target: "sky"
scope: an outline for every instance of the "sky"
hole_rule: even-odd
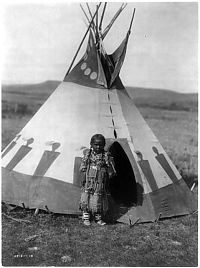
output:
[[[133,9],[136,8],[136,11],[129,40],[126,56],[120,75],[124,85],[128,86],[167,89],[185,93],[198,92],[197,78],[198,80],[198,2],[128,2],[128,4],[111,29],[105,40],[105,48],[108,53],[112,53],[121,42],[125,36],[130,22]],[[39,1],[29,2],[17,1],[8,1],[4,6],[2,14],[3,35],[2,48],[3,54],[2,75],[2,83],[10,84],[23,83],[37,83],[49,80],[63,80],[79,45],[87,29],[87,22],[81,9],[78,2],[62,1]],[[103,25],[104,29],[120,6],[121,2],[109,2],[107,8]],[[80,59],[83,54],[87,41],[87,37],[85,42],[78,55],[76,62]],[[95,2],[90,3],[91,9],[94,10],[96,6]],[[85,2],[81,2],[85,8]]]

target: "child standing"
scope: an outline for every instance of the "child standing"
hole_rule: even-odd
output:
[[[108,193],[108,179],[116,175],[113,158],[111,157],[110,153],[104,150],[105,144],[105,139],[103,135],[99,134],[95,134],[91,139],[90,144],[91,145],[90,149],[85,149],[81,164],[80,169],[82,180],[82,191],[80,203],[80,208],[83,212],[83,223],[88,226],[90,225],[90,217],[93,216],[96,222],[101,225],[107,224],[102,220],[102,216],[107,212],[108,208],[108,201],[107,197]]]

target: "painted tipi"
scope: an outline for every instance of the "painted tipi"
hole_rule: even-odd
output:
[[[84,38],[89,33],[88,42],[86,52],[74,68],[68,71],[63,81],[34,116],[2,153],[2,200],[7,203],[30,208],[36,208],[64,214],[80,214],[79,207],[80,193],[79,168],[83,149],[89,146],[91,136],[97,133],[103,134],[106,138],[106,147],[112,154],[115,161],[117,176],[110,181],[110,205],[108,216],[122,222],[142,222],[155,221],[156,219],[191,213],[198,208],[193,194],[187,186],[161,145],[133,103],[121,81],[119,75],[125,56],[127,45],[135,10],[128,31],[119,47],[111,55],[107,54],[103,44],[103,40],[117,17],[124,7],[120,8],[109,25],[102,32],[101,27],[106,5],[105,3],[100,20],[96,19],[100,13],[99,5],[93,16],[89,21],[89,26]]]

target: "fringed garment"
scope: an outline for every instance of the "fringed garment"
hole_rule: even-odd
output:
[[[109,152],[104,151],[100,154],[96,154],[92,149],[85,149],[80,168],[80,172],[82,173],[82,191],[80,203],[80,209],[84,212],[90,212],[93,214],[97,213],[101,214],[105,214],[108,209],[108,196],[109,192],[108,187],[108,179],[116,174],[114,166],[114,162]]]

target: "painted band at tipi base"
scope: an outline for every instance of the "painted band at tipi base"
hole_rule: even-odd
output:
[[[197,210],[197,202],[192,191],[188,187],[159,142],[135,106],[124,87],[119,75],[125,56],[135,13],[135,8],[131,19],[127,23],[128,30],[124,35],[124,39],[116,50],[110,56],[106,52],[103,41],[115,21],[126,5],[121,6],[107,27],[103,31],[102,24],[106,8],[106,3],[103,5],[99,4],[91,19],[87,17],[89,25],[67,73],[63,81],[28,123],[2,152],[2,202],[28,208],[35,208],[58,213],[80,215],[79,205],[81,189],[79,169],[84,149],[88,147],[93,134],[100,133],[106,137],[106,148],[114,158],[117,176],[110,180],[110,197],[107,217],[111,219],[126,223],[135,222],[148,222],[163,218],[188,214]],[[72,70],[72,66],[82,44],[88,35],[87,51]]]

